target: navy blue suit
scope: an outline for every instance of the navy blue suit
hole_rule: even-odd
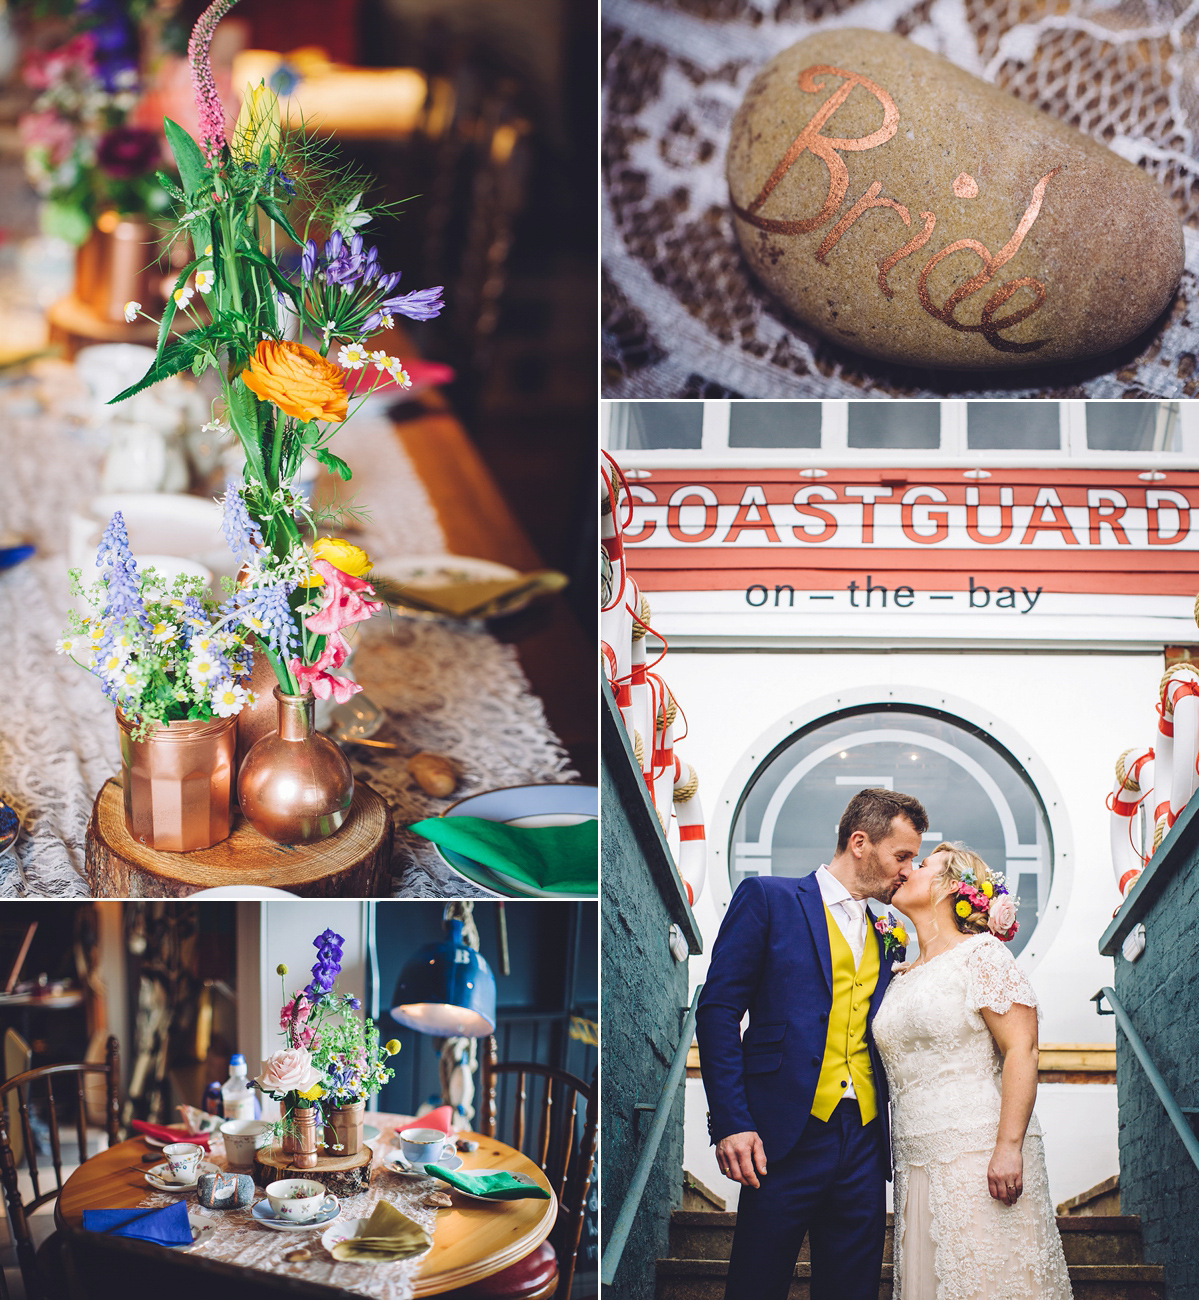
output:
[[[885,1184],[891,1170],[887,1081],[869,1030],[890,979],[892,962],[884,956],[882,937],[870,926],[869,933],[879,945],[879,977],[869,1008],[867,1036],[879,1114],[864,1127],[855,1101],[843,1101],[826,1123],[810,1115],[826,1046],[828,1016],[832,1008],[832,961],[825,908],[815,875],[799,878],[749,877],[736,889],[717,938],[698,1008],[697,1033],[713,1143],[731,1134],[755,1130],[763,1140],[769,1170],[758,1189],[742,1187],[725,1300],[784,1300],[803,1236],[811,1230],[812,1300],[877,1300],[885,1226]],[[739,1023],[748,1009],[751,1020],[742,1040]]]

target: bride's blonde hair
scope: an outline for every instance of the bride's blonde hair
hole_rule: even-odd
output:
[[[946,853],[946,858],[937,881],[943,888],[942,897],[954,894],[963,880],[967,880],[981,890],[985,882],[990,882],[993,889],[1002,884],[1002,877],[991,871],[983,858],[960,842],[941,842],[932,854]],[[988,913],[975,908],[963,917],[954,906],[954,918],[960,932],[971,934],[988,932]]]

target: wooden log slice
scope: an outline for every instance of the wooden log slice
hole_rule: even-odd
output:
[[[96,800],[86,836],[86,872],[93,897],[140,898],[185,897],[201,889],[238,885],[275,887],[305,897],[377,897],[390,895],[390,861],[393,832],[390,810],[384,799],[367,784],[357,780],[349,817],[335,835],[308,845],[281,845],[261,835],[237,812],[229,838],[207,849],[184,853],[157,851],[133,839],[125,824],[121,780],[115,776],[105,784]]]
[[[290,1163],[294,1158],[291,1154],[285,1154],[279,1144],[262,1148],[255,1154],[254,1179],[264,1189],[269,1183],[285,1178],[307,1178],[321,1183],[328,1191],[341,1198],[355,1195],[368,1189],[370,1183],[372,1152],[366,1147],[353,1156],[318,1155],[316,1167],[309,1169],[299,1169]]]

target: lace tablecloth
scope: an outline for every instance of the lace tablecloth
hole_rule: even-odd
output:
[[[239,1210],[207,1211],[189,1195],[188,1210],[207,1219],[215,1230],[212,1235],[190,1249],[192,1254],[250,1268],[298,1278],[378,1300],[409,1300],[413,1293],[413,1280],[428,1254],[387,1264],[366,1265],[336,1262],[320,1244],[321,1232],[291,1233],[264,1228],[254,1221],[250,1208]],[[438,1210],[423,1203],[429,1192],[438,1186],[435,1180],[404,1178],[381,1169],[383,1156],[390,1145],[385,1125],[384,1135],[372,1142],[372,1182],[367,1192],[341,1199],[341,1220],[367,1219],[378,1202],[384,1198],[429,1233],[434,1234]],[[208,1160],[222,1169],[228,1168],[220,1136],[214,1138]],[[143,1206],[163,1206],[175,1202],[179,1196],[155,1192],[142,1201]],[[312,1257],[307,1261],[289,1262],[283,1257],[299,1248],[307,1249]],[[375,1123],[395,1117],[369,1116],[367,1121]]]
[[[0,385],[0,531],[20,534],[39,546],[36,558],[0,575],[0,794],[21,816],[25,831],[13,850],[0,856],[0,897],[86,896],[84,837],[95,794],[120,765],[114,716],[95,679],[53,650],[67,623],[67,518],[95,494],[107,439],[74,369],[62,363],[39,363],[30,374]],[[395,894],[420,897],[485,896],[483,890],[450,872],[429,843],[402,830],[409,822],[440,812],[448,802],[431,798],[409,779],[405,759],[424,748],[449,756],[463,775],[453,799],[490,788],[577,778],[510,646],[502,645],[480,624],[412,620],[383,612],[364,630],[353,668],[371,699],[389,714],[385,736],[399,743],[399,752],[352,750],[356,776],[367,780],[392,806],[397,832],[392,868]],[[388,421],[364,415],[338,435],[337,450],[354,468],[354,503],[370,512],[360,540],[375,557],[440,554],[446,547],[432,504]]]
[[[789,0],[604,0],[604,392],[607,397],[935,397],[940,395],[1101,398],[1182,398],[1199,394],[1199,147],[1198,4],[1177,0]],[[1088,133],[1159,178],[1186,222],[1186,269],[1173,309],[1152,335],[1119,355],[1044,372],[980,379],[890,367],[832,345],[792,317],[756,283],[742,260],[730,217],[724,171],[728,126],[753,75],[772,55],[819,29],[851,26],[897,32]]]

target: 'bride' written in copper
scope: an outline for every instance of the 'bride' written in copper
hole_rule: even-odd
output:
[[[745,208],[732,199],[733,211],[756,228],[775,234],[798,235],[813,232],[831,221],[843,204],[849,187],[849,174],[841,153],[869,151],[887,143],[896,133],[900,118],[898,107],[888,92],[862,74],[828,65],[813,65],[798,74],[799,89],[812,95],[826,88],[822,76],[842,77],[842,84],[828,97],[796,137],[755,198]],[[1018,343],[1001,337],[1000,332],[1029,318],[1045,302],[1046,287],[1032,276],[1023,276],[998,287],[986,300],[977,323],[968,323],[957,318],[958,306],[993,281],[999,270],[1015,256],[1039,215],[1049,182],[1060,172],[1059,166],[1036,180],[1027,208],[1011,237],[996,254],[976,239],[958,239],[933,255],[921,269],[916,287],[923,310],[954,330],[981,333],[991,346],[1005,352],[1030,352],[1044,345],[1047,339]],[[758,213],[785,175],[806,151],[823,161],[829,173],[829,190],[820,211],[813,218],[788,220],[761,217]],[[870,134],[856,138],[829,137],[821,133],[857,86],[876,98],[883,111],[882,125]],[[813,256],[822,264],[850,227],[872,208],[891,208],[908,228],[913,223],[908,207],[881,194],[882,184],[875,179],[831,229]],[[932,300],[928,277],[942,261],[965,250],[974,254],[982,261],[982,269],[951,292],[940,307]],[[879,262],[878,286],[887,299],[895,296],[887,278],[897,264],[928,244],[938,220],[933,212],[922,211],[923,229]],[[951,185],[958,198],[977,197],[978,183],[963,171]],[[1033,294],[1033,301],[1003,316],[996,315],[1021,288]]]

